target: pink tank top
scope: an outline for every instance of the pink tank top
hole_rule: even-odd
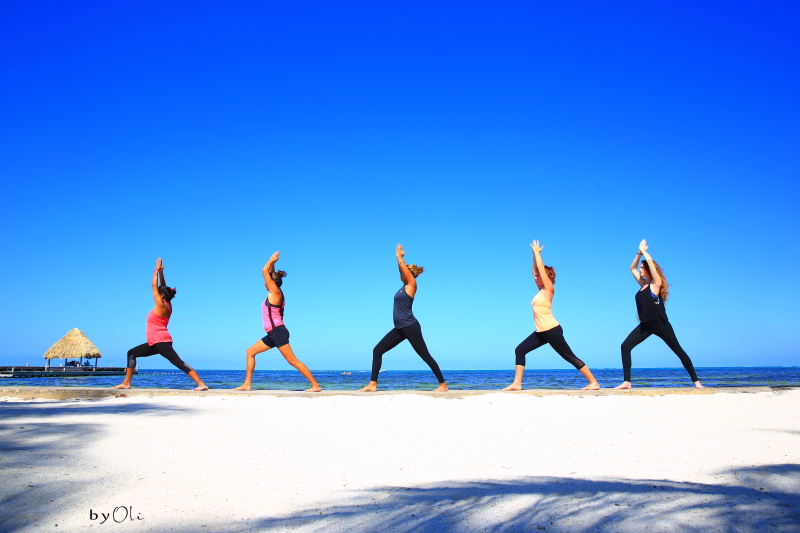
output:
[[[173,340],[167,329],[170,317],[161,317],[155,314],[152,309],[147,316],[146,337],[148,345],[152,346],[157,343],[166,342],[173,342]],[[172,309],[171,303],[167,302],[167,306],[169,307],[171,317]]]
[[[540,290],[532,301],[532,305],[535,324],[537,332],[547,331],[558,326],[559,324],[555,319],[552,313],[552,299],[547,297],[546,291]]]
[[[273,329],[284,324],[283,318],[285,301],[282,297],[281,305],[273,305],[269,303],[268,296],[262,304],[262,316],[264,329],[268,333]]]

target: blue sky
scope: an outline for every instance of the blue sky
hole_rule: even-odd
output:
[[[533,330],[529,241],[542,240],[545,261],[558,269],[554,312],[576,354],[591,367],[620,367],[619,345],[637,322],[633,299],[637,286],[627,270],[640,239],[646,238],[673,286],[668,312],[679,338],[697,366],[796,365],[800,359],[800,317],[791,291],[798,272],[797,234],[800,161],[800,7],[794,2],[751,3],[505,2],[81,2],[31,2],[0,4],[0,233],[1,261],[0,364],[39,364],[45,350],[74,326],[82,329],[103,352],[102,364],[123,364],[127,349],[144,341],[145,316],[152,306],[149,284],[155,257],[163,256],[168,283],[179,287],[170,329],[181,357],[198,369],[243,369],[245,349],[263,335],[259,305],[265,296],[259,271],[272,252],[281,250],[280,268],[286,270],[287,320],[296,354],[313,369],[369,369],[373,345],[392,327],[392,298],[399,285],[393,247],[404,243],[408,261],[425,265],[415,307],[430,349],[443,369],[511,369],[516,345]],[[676,357],[656,338],[634,350],[634,367],[680,366]],[[400,346],[384,358],[385,369],[426,369],[409,346]],[[528,368],[570,368],[550,348],[528,356]],[[289,368],[275,352],[259,357],[259,369]],[[170,364],[155,357],[142,366],[167,368]]]

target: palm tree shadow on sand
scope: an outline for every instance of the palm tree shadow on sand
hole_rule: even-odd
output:
[[[528,477],[515,482],[494,481],[445,483],[419,487],[381,487],[353,494],[350,502],[310,509],[285,516],[251,521],[248,529],[269,531],[278,530],[310,533],[338,531],[459,532],[473,531],[500,532],[552,531],[561,532],[606,531],[666,532],[679,531],[713,531],[736,532],[763,531],[800,531],[800,464],[779,464],[722,473],[738,482],[733,484],[680,483],[662,480],[592,480],[550,477]]]
[[[723,532],[800,531],[800,464],[777,464],[719,472],[720,483],[679,482],[658,480],[585,479],[566,477],[525,477],[512,481],[491,480],[446,482],[416,486],[380,486],[358,491],[345,491],[306,508],[250,520],[197,516],[203,521],[189,525],[169,524],[169,531],[196,532],[200,524],[203,532],[290,531],[303,533],[408,531],[425,533],[496,532],[576,532],[595,531],[624,532]],[[97,484],[40,477],[38,482],[29,482],[31,469],[70,459],[68,454],[105,434],[101,424],[59,420],[58,415],[88,412],[126,416],[148,411],[163,416],[182,416],[193,410],[185,408],[166,408],[140,401],[69,403],[50,402],[4,406],[0,411],[0,473],[2,477],[0,531],[36,531],[53,527],[49,518],[60,514],[59,505],[68,505],[80,494],[98,490]]]

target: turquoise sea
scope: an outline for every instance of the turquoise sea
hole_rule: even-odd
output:
[[[750,386],[800,386],[800,367],[727,367],[723,368],[696,368],[703,385],[715,387]],[[455,390],[480,389],[499,389],[513,382],[513,370],[442,370],[449,387]],[[0,386],[108,387],[116,385],[122,380],[121,376],[1,379]],[[526,370],[524,388],[575,389],[587,384],[581,374],[574,370]],[[693,386],[684,368],[659,368],[655,369],[633,368],[632,380],[635,387],[684,387]],[[432,390],[438,385],[430,370],[415,371],[385,371],[380,374],[379,386],[381,390]],[[140,373],[133,378],[133,387],[190,389],[194,386],[192,381],[178,370],[140,369]],[[305,390],[309,384],[296,370],[266,371],[256,370],[254,378],[254,389],[267,390]],[[332,371],[312,371],[323,389],[352,390],[365,386],[369,382],[370,372],[366,370],[336,370]],[[201,377],[210,388],[230,389],[240,385],[244,378],[244,370],[197,370]],[[603,387],[613,387],[622,382],[621,369],[592,369],[593,373]]]

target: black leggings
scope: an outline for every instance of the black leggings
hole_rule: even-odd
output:
[[[418,355],[426,362],[433,372],[440,383],[444,383],[445,380],[438,365],[429,352],[423,337],[420,322],[416,322],[408,326],[401,328],[395,328],[385,335],[383,339],[377,344],[373,350],[373,360],[371,380],[377,382],[379,373],[382,363],[382,355],[395,347],[403,341],[407,339]]]
[[[526,362],[526,354],[544,345],[549,343],[554,350],[565,360],[579,370],[585,366],[585,363],[575,356],[571,349],[564,338],[562,328],[560,325],[543,332],[535,332],[520,343],[515,350],[516,360],[516,365],[521,366],[525,366]]]
[[[181,370],[188,373],[194,370],[180,358],[174,349],[171,342],[162,342],[151,345],[145,343],[130,349],[127,354],[128,359],[127,368],[135,368],[137,358],[159,354],[166,358],[168,361]]]
[[[689,357],[680,345],[677,339],[671,324],[668,322],[645,323],[641,323],[630,333],[621,346],[622,361],[624,374],[624,381],[631,382],[631,353],[632,349],[652,335],[655,335],[662,339],[667,345],[680,359],[684,367],[689,374],[692,381],[697,383],[698,379],[694,367]]]

